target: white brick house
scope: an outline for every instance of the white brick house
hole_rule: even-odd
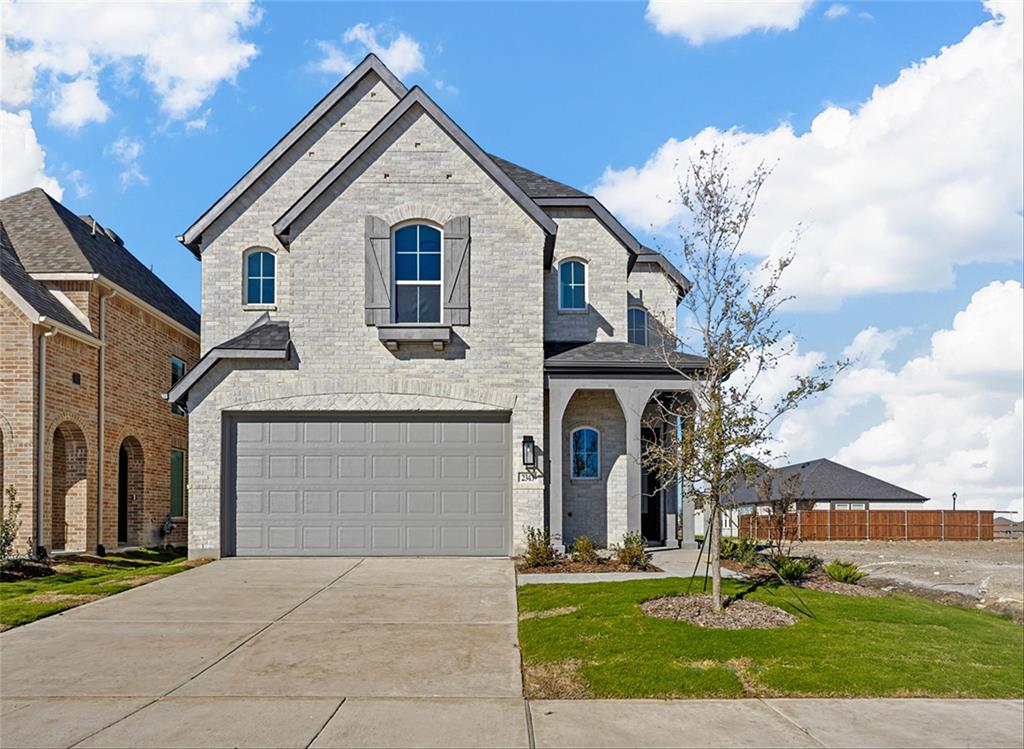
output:
[[[592,197],[483,152],[419,87],[409,90],[372,54],[339,84],[182,236],[181,241],[202,260],[202,360],[167,396],[188,406],[192,452],[189,466],[190,552],[193,556],[289,554],[511,554],[522,548],[525,526],[545,526],[567,543],[584,532],[601,545],[618,542],[627,530],[641,530],[653,543],[676,539],[676,497],[672,490],[645,494],[639,462],[642,412],[656,392],[685,390],[687,381],[665,365],[655,340],[662,325],[671,329],[687,281],[663,256],[643,246]]]

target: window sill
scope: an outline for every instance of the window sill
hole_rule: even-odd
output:
[[[558,314],[563,315],[581,315],[588,314],[589,309],[585,308],[581,309],[563,309],[559,308],[557,311]]]
[[[276,311],[278,305],[274,304],[243,304],[243,311]]]
[[[451,340],[452,326],[444,324],[391,324],[387,325],[377,326],[379,340],[385,344],[389,350],[396,351],[403,344],[431,344],[435,350],[442,351]]]

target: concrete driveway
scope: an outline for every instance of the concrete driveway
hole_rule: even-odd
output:
[[[460,725],[461,742],[467,746],[527,744],[525,707],[521,694],[514,574],[511,561],[495,559],[234,559],[222,560],[0,635],[0,743],[4,746],[363,746],[368,741],[452,745],[451,737],[431,735],[446,726]]]

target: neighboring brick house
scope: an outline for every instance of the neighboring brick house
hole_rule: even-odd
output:
[[[17,489],[22,521],[17,551],[88,551],[169,541],[182,544],[187,539],[187,415],[161,398],[175,377],[183,376],[199,359],[199,315],[124,247],[120,237],[88,216],[79,217],[40,189],[34,189],[0,200],[0,332],[4,346],[0,367],[0,485]],[[160,535],[169,514],[177,526],[168,538]]]
[[[419,87],[408,89],[372,54],[356,67],[180,238],[203,264],[203,359],[167,396],[188,408],[191,442],[205,447],[190,460],[190,553],[197,555],[463,554],[508,555],[524,548],[524,528],[545,526],[566,543],[585,532],[601,545],[619,542],[626,531],[641,531],[653,544],[676,539],[677,497],[671,487],[662,491],[645,478],[638,459],[645,435],[641,418],[660,394],[686,392],[690,383],[677,369],[698,369],[703,359],[678,353],[670,367],[659,346],[690,283],[661,254],[640,244],[594,197],[486,153]],[[684,538],[692,539],[692,509],[683,513]]]

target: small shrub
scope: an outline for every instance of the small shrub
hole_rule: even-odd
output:
[[[773,566],[780,577],[787,582],[798,582],[807,577],[813,567],[813,563],[809,560],[800,559],[784,556],[776,556],[773,560]]]
[[[600,558],[592,541],[587,535],[581,535],[573,541],[570,551],[570,555],[572,560],[579,563],[590,564],[598,563]]]
[[[18,501],[16,488],[13,484],[6,487],[6,504],[0,501],[0,567],[6,566],[13,556],[14,544],[21,525],[20,514],[21,505]]]
[[[650,566],[651,556],[645,549],[646,541],[639,532],[634,531],[625,533],[621,544],[613,547],[615,554],[615,560],[617,564],[628,567],[632,569],[645,570]]]
[[[833,580],[841,583],[852,584],[857,584],[865,575],[855,563],[836,560],[825,566],[825,573]]]
[[[558,560],[558,554],[552,545],[550,533],[547,529],[527,526],[524,529],[527,542],[527,550],[523,557],[523,564],[529,568],[548,566],[552,565]]]
[[[755,541],[748,537],[733,538],[723,537],[720,541],[720,558],[723,559],[736,561],[746,566],[754,566],[757,560],[757,545]]]

